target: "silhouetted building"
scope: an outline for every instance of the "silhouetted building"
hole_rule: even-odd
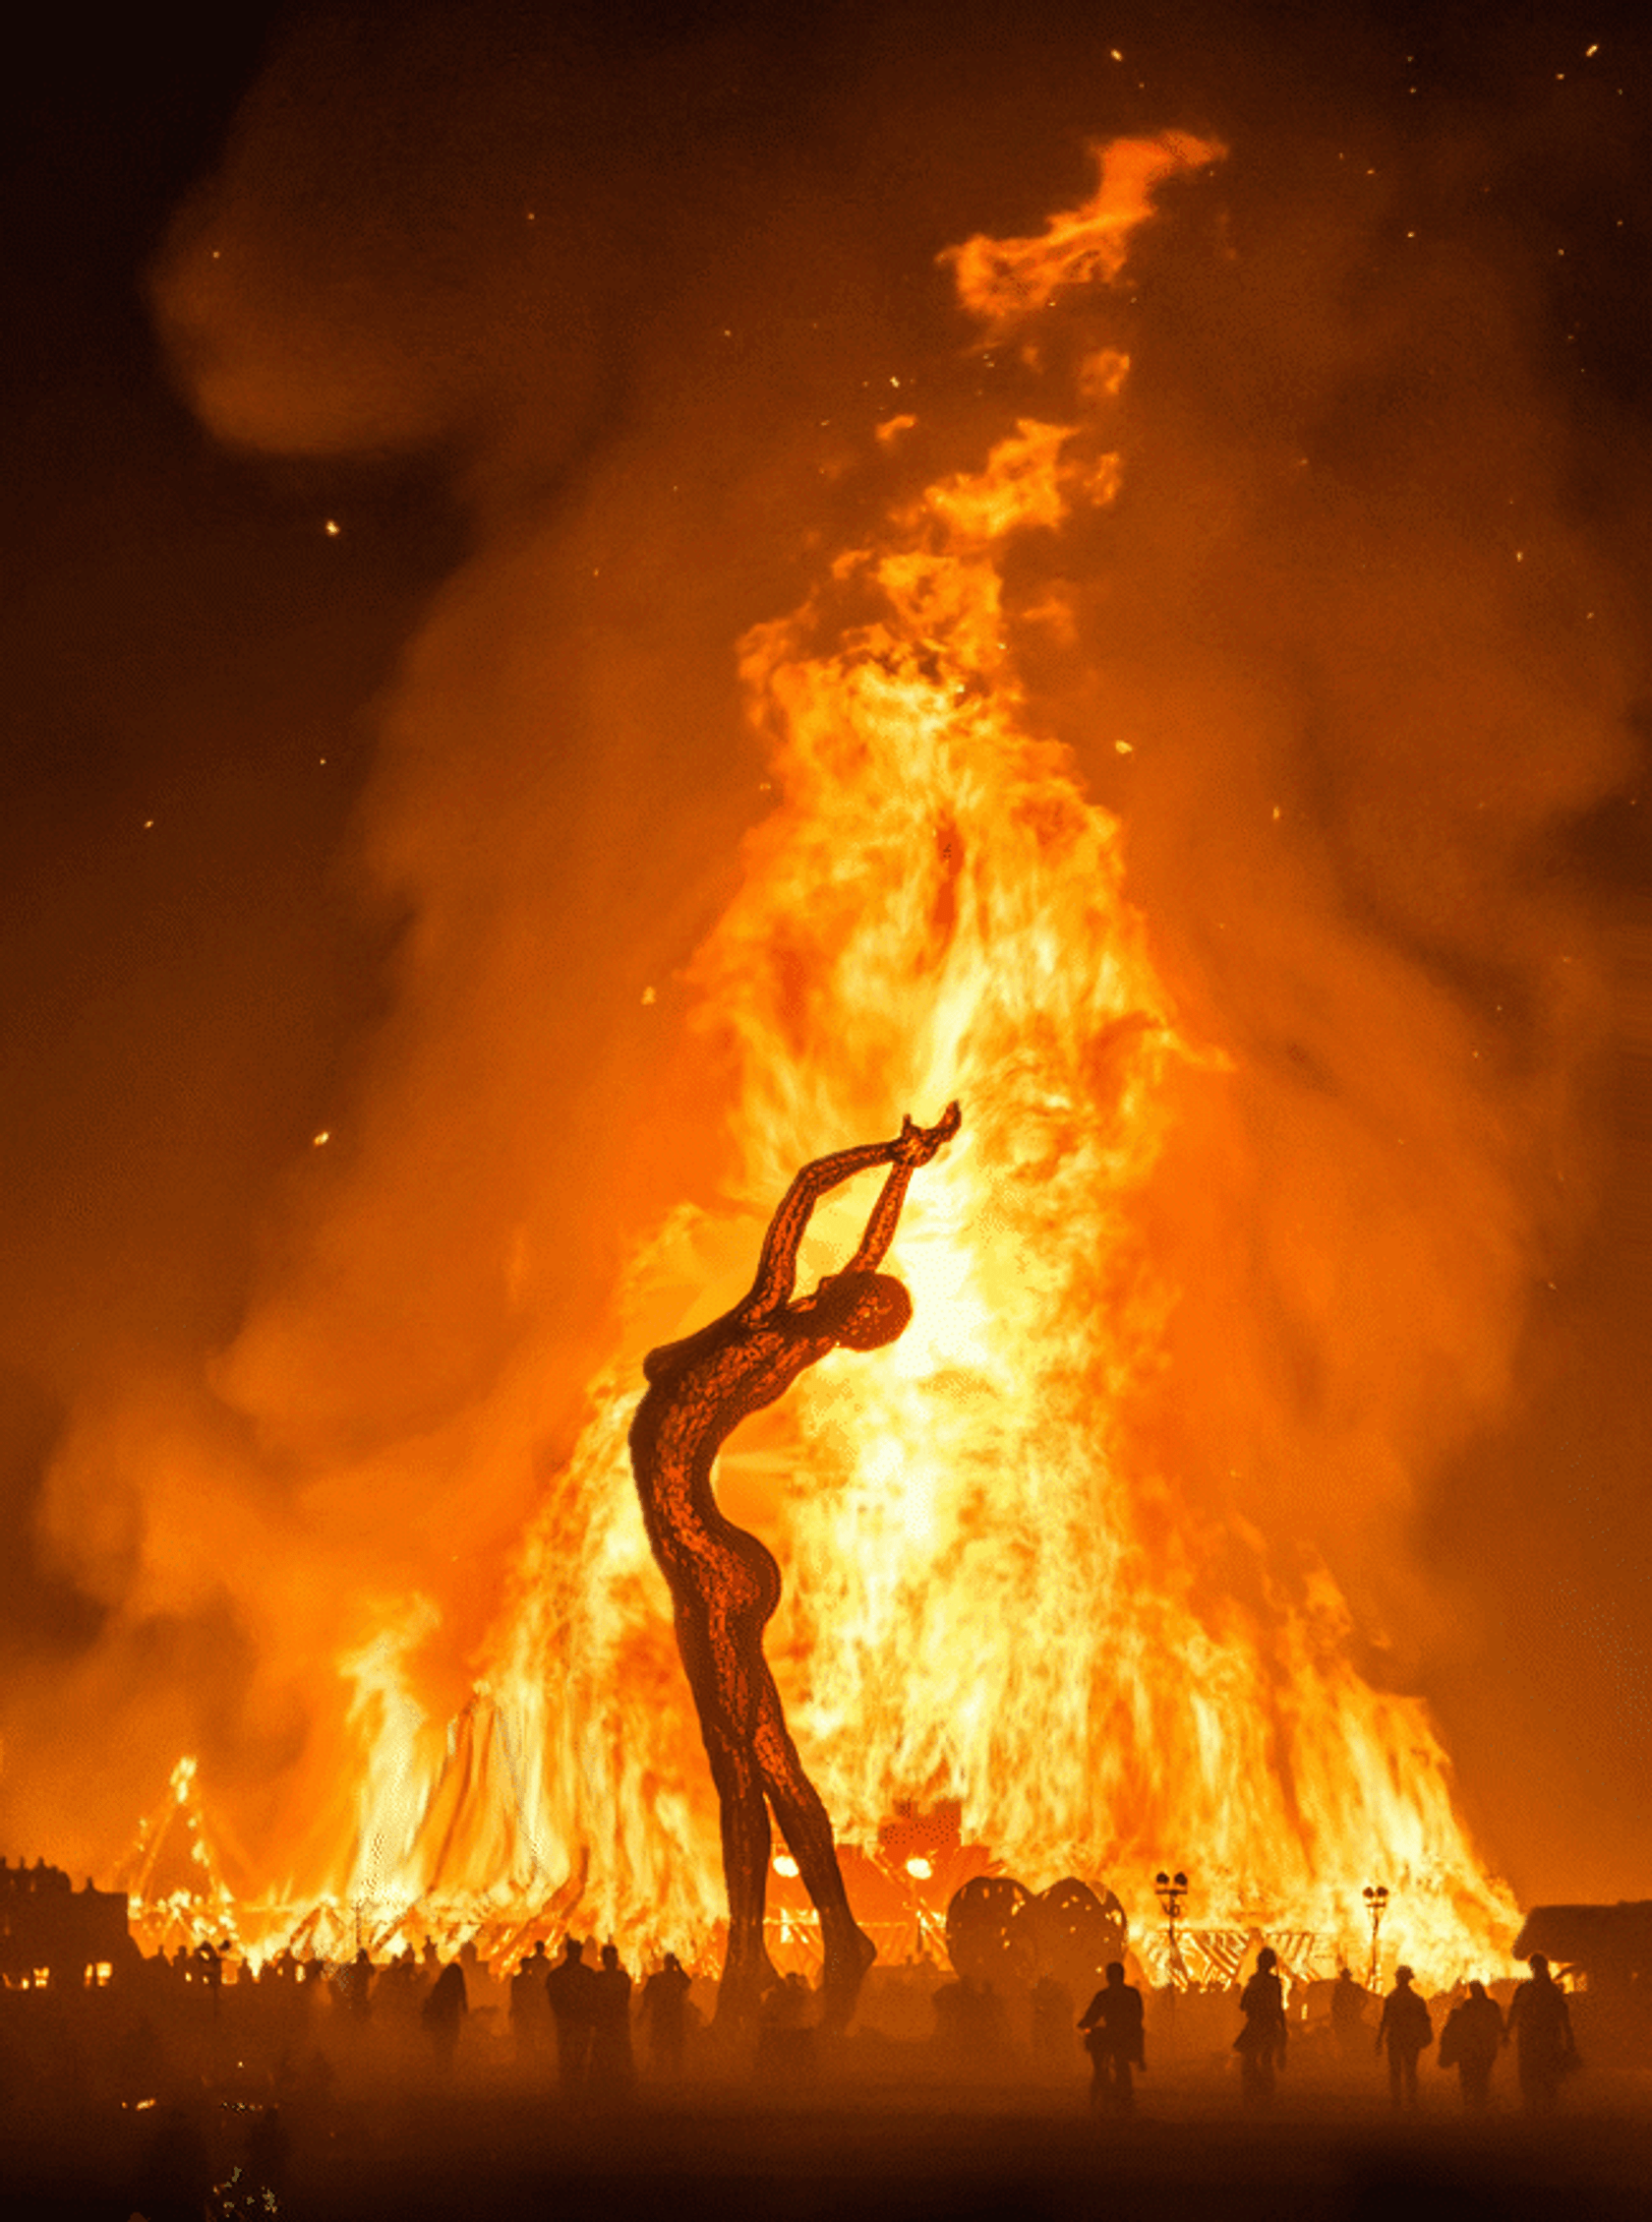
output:
[[[1539,1906],[1530,1910],[1513,1947],[1513,1957],[1524,1960],[1539,1952],[1564,1973],[1583,1977],[1589,1990],[1644,1986],[1652,1995],[1652,1901],[1621,1901],[1614,1905],[1596,1904]]]
[[[1535,1953],[1543,1955],[1569,1988],[1578,1991],[1579,2043],[1590,2057],[1652,2065],[1652,1901],[1621,1901],[1616,1904],[1554,1905],[1531,1908],[1513,1947],[1514,1957],[1529,1961]]]
[[[68,1875],[37,1860],[33,1866],[13,1866],[0,1859],[0,1980],[9,1988],[86,1986],[119,1980],[139,1964],[141,1955],[128,1928],[128,1902],[124,1893],[95,1891],[89,1883],[76,1892]]]

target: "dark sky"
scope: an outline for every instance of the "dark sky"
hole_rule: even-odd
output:
[[[1508,1382],[1487,1408],[1432,1436],[1433,1461],[1398,1526],[1376,1526],[1418,1576],[1383,1599],[1456,1756],[1470,1816],[1525,1899],[1652,1894],[1647,1302],[1652,1297],[1652,792],[1645,785],[1648,695],[1640,614],[1652,551],[1652,45],[1622,10],[1120,11],[1104,37],[1070,17],[991,8],[562,17],[556,149],[539,163],[531,37],[509,10],[412,10],[387,43],[383,103],[348,101],[377,77],[345,12],[138,22],[91,50],[78,35],[41,55],[5,140],[7,744],[0,960],[9,1012],[0,1082],[9,1226],[0,1300],[0,1847],[51,1852],[67,1795],[48,1788],[52,1694],[61,1687],[80,1771],[99,1770],[113,1690],[142,1686],[161,1721],[129,1760],[111,1764],[101,1828],[159,1790],[153,1755],[186,1742],[238,1747],[247,1780],[279,1775],[300,1734],[258,1681],[257,1582],[141,1577],[147,1495],[173,1390],[273,1503],[289,1468],[342,1437],[346,1388],[276,1425],[259,1386],[315,1195],[314,1139],[418,1051],[402,1047],[423,889],[430,916],[460,902],[400,827],[406,762],[387,770],[382,725],[392,686],[443,583],[603,485],[606,514],[624,514],[603,473],[673,400],[671,334],[692,333],[696,287],[815,311],[856,370],[892,345],[934,346],[920,298],[937,246],[978,227],[1030,230],[1081,171],[1086,135],[1180,125],[1234,150],[1233,221],[1300,258],[1304,291],[1331,270],[1370,331],[1395,328],[1351,369],[1312,359],[1286,392],[1254,296],[1201,293],[1178,355],[1174,263],[1145,351],[1163,354],[1173,397],[1142,418],[1150,470],[1154,439],[1259,454],[1295,410],[1374,511],[1391,473],[1419,515],[1431,481],[1491,511],[1491,469],[1460,470],[1481,396],[1502,471],[1602,594],[1600,700],[1585,773],[1553,780],[1512,834],[1499,894],[1535,943],[1576,960],[1564,1017],[1502,1039],[1541,1171],[1507,1331]],[[796,596],[793,560],[769,551],[767,508],[806,478],[790,454],[738,466],[751,530],[727,572],[650,654],[710,662],[718,640]],[[1357,867],[1336,853],[1395,946],[1476,1016],[1503,1009],[1496,950],[1438,924],[1422,850]],[[472,277],[490,189],[520,158],[571,278],[531,295],[512,266]],[[188,223],[217,221],[264,256],[258,297],[204,309]],[[240,99],[296,33],[304,67],[277,80],[234,185],[168,228],[220,163]],[[318,332],[360,324],[311,387],[298,342],[270,341],[324,262]],[[836,375],[809,358],[764,361],[760,407],[814,406]],[[1176,811],[1143,804],[1139,900],[1173,888]],[[79,1440],[99,1444],[108,1489],[70,1497],[43,1538],[37,1515]],[[1321,157],[1383,179],[1381,211],[1304,183]],[[412,1425],[404,1383],[359,1419],[352,1457]],[[338,113],[282,122],[340,51]],[[433,215],[501,107],[474,199]],[[663,939],[689,932],[711,896],[685,868]],[[1218,667],[1219,612],[1189,649],[1192,702]],[[1223,993],[1172,915],[1171,968]],[[693,837],[732,842],[732,803],[707,801]],[[1531,949],[1509,957],[1510,994],[1541,998]],[[732,275],[686,232],[730,226]],[[629,1053],[622,1043],[592,1100],[607,1118]],[[1162,640],[1139,651],[1144,697],[1167,668]],[[511,783],[479,785],[480,841]],[[1404,365],[1404,319],[1439,342]],[[202,1420],[203,1381],[228,1381],[222,1409]],[[597,803],[570,789],[557,838]],[[1277,263],[1268,287],[1312,329]],[[157,266],[173,351],[155,336]]]

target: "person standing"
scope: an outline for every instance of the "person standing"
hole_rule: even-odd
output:
[[[508,1996],[508,2017],[516,2055],[519,2061],[531,2061],[547,2047],[551,2031],[551,2014],[547,1987],[551,1967],[542,1938],[519,1963],[510,1981]]]
[[[1387,2049],[1390,2097],[1394,2110],[1415,2109],[1418,2104],[1417,2064],[1421,2054],[1433,2040],[1432,2022],[1426,2003],[1413,1988],[1413,1970],[1406,1964],[1395,1969],[1395,1986],[1386,1999],[1377,2037],[1377,2052]]]
[[[601,1963],[591,1987],[592,2032],[589,2076],[591,2090],[611,2099],[626,2097],[633,2088],[635,2075],[630,2023],[631,1976],[621,1965],[616,1945],[604,1944],[600,1956]]]
[[[1340,1966],[1330,1996],[1330,2016],[1333,2035],[1339,2056],[1346,2065],[1354,2060],[1362,2033],[1368,1993],[1353,1977],[1349,1967]]]
[[[1261,2107],[1270,2103],[1274,2093],[1275,2074],[1284,2065],[1286,2037],[1283,1990],[1274,1950],[1265,1946],[1259,1951],[1256,1969],[1241,1994],[1239,2005],[1245,2022],[1234,2048],[1241,2056],[1241,2092],[1246,2105]]]
[[[595,1990],[598,1982],[597,1971],[583,1962],[583,1942],[569,1935],[564,1941],[563,1957],[546,1976],[546,1992],[557,2034],[560,2084],[565,2097],[583,2096],[588,2079],[596,2013]]]
[[[1526,2110],[1536,2115],[1555,2112],[1562,2078],[1578,2064],[1566,1996],[1552,1976],[1546,1956],[1538,1952],[1530,1957],[1531,1977],[1518,1986],[1510,2006],[1505,2040],[1515,2045],[1519,2085]]]
[[[662,1967],[647,1978],[641,1991],[640,2010],[647,2024],[650,2067],[657,2075],[674,2079],[680,2075],[687,2031],[688,2000],[692,1982],[676,1953],[667,1952]]]
[[[468,2001],[463,1970],[456,1959],[442,1967],[421,2010],[421,2019],[432,2044],[439,2068],[444,2073],[450,2072],[468,2010]]]
[[[1140,1990],[1126,1982],[1122,1961],[1107,1962],[1104,1987],[1096,1993],[1077,2025],[1086,2032],[1085,2043],[1092,2062],[1091,2111],[1128,2115],[1134,2108],[1133,2069],[1145,2072],[1144,2008]]]

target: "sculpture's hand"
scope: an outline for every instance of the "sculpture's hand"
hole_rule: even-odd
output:
[[[927,1165],[943,1145],[956,1135],[962,1125],[959,1102],[955,1101],[948,1106],[941,1118],[933,1127],[925,1128],[915,1125],[909,1114],[904,1117],[901,1134],[894,1146],[894,1163],[911,1167]]]

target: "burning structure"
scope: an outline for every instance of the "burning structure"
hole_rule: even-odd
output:
[[[443,598],[401,679],[362,834],[374,882],[411,907],[377,1069],[326,1127],[293,1235],[189,1421],[88,1416],[55,1465],[48,1521],[81,1574],[136,1601],[213,1594],[230,1564],[253,1666],[198,1782],[249,1945],[330,1924],[381,1948],[431,1927],[508,1940],[571,1923],[647,1947],[714,1948],[720,1911],[715,1813],[622,1451],[643,1353],[727,1305],[770,1201],[796,1163],[958,1093],[969,1123],[902,1232],[915,1330],[856,1380],[829,1366],[733,1447],[718,1487],[788,1572],[772,1651],[788,1713],[841,1836],[872,1851],[897,1814],[958,1810],[961,1834],[1038,1893],[1066,1876],[1120,1896],[1141,1934],[1157,1866],[1193,1869],[1202,1927],[1360,1936],[1362,1885],[1391,1888],[1390,1948],[1440,1972],[1507,1944],[1514,1909],[1467,1836],[1439,1735],[1376,1635],[1386,1597],[1368,1565],[1398,1531],[1412,1470],[1450,1449],[1504,1391],[1527,1249],[1522,1152],[1541,1153],[1546,1081],[1482,1092],[1475,950],[1439,954],[1458,852],[1443,834],[1399,922],[1383,862],[1444,718],[1460,716],[1461,669],[1388,692],[1398,586],[1368,616],[1355,564],[1323,598],[1359,649],[1309,779],[1282,778],[1269,689],[1304,641],[1235,659],[1220,627],[1172,656],[1132,581],[1132,536],[1183,614],[1218,511],[1198,442],[1173,448],[1132,359],[1130,289],[1225,257],[1215,144],[1175,134],[1119,141],[1093,193],[971,237],[926,275],[945,341],[888,359],[787,483],[785,558],[694,619],[738,671],[742,715],[710,689],[692,702],[705,749],[663,750],[682,632],[646,631],[650,597],[718,566],[748,514],[707,494],[738,316],[696,335],[695,374],[560,514],[552,553],[520,527],[519,488],[554,478],[521,319],[496,318],[502,353],[537,398],[483,442],[471,484],[486,549]],[[203,415],[231,439],[317,455],[358,447],[383,386],[363,328],[329,390],[324,313],[284,314],[281,243],[258,230],[271,144],[257,112],[159,282],[164,316]],[[1445,605],[1490,676],[1522,624],[1508,580],[1470,569]],[[1466,822],[1520,719],[1504,692],[1460,745],[1442,785]],[[1355,510],[1283,447],[1268,455],[1304,541],[1328,551]],[[1605,780],[1608,748],[1570,735],[1564,773],[1527,764],[1515,830]],[[542,767],[555,710],[571,693],[605,747]],[[443,397],[400,389],[375,438],[431,437]],[[108,1471],[145,1476],[131,1571]],[[1333,820],[1354,900],[1298,822]],[[706,541],[671,537],[683,483]],[[560,1125],[536,1107],[561,1068]],[[836,1249],[864,1196],[819,1231]],[[699,759],[738,759],[724,792]],[[640,1228],[617,1272],[603,1244]]]

